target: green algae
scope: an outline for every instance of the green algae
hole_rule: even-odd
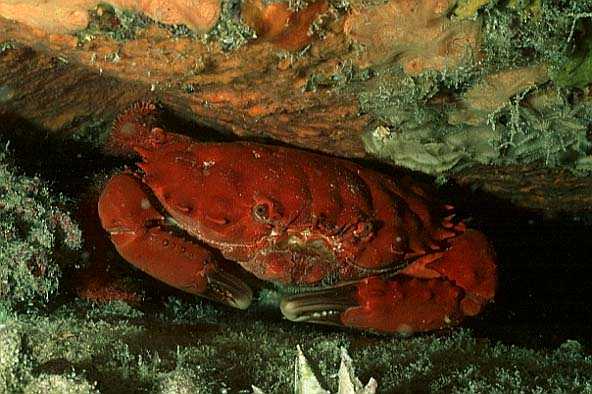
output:
[[[588,130],[592,121],[592,101],[587,99],[569,98],[557,91],[539,91],[530,96],[530,101],[524,105],[520,105],[518,101],[510,108],[510,129],[503,145],[505,162],[527,162],[542,161],[546,166],[569,165],[586,158],[592,148],[592,142],[588,138]]]
[[[367,151],[380,158],[388,160],[399,166],[433,175],[437,175],[453,169],[458,169],[470,163],[490,164],[500,158],[499,147],[503,133],[501,128],[494,129],[488,126],[476,127],[461,127],[449,130],[447,133],[429,128],[420,128],[412,130],[408,130],[403,133],[392,132],[386,128],[379,126],[371,132],[366,134],[362,137]]]
[[[21,386],[21,382],[26,381],[29,377],[29,372],[27,364],[27,358],[22,349],[23,344],[21,336],[17,326],[11,321],[9,322],[5,321],[0,323],[0,393],[2,394],[14,392]]]
[[[23,394],[98,394],[98,391],[93,387],[96,385],[90,383],[74,374],[55,375],[47,374],[41,374],[30,381],[23,390]]]
[[[212,42],[218,43],[223,51],[234,51],[256,37],[255,32],[240,19],[240,1],[234,0],[222,0],[220,17],[215,26],[208,32],[201,34],[194,31],[184,24],[168,24],[156,21],[142,13],[115,7],[107,3],[101,3],[89,13],[90,19],[88,26],[76,33],[79,46],[94,40],[98,36],[108,37],[118,42],[123,42],[135,39],[147,28],[152,25],[158,26],[170,32],[173,37],[187,37],[207,43]]]
[[[0,42],[0,55],[7,51],[15,48],[18,46],[16,42],[12,40],[8,40],[6,41]]]
[[[93,40],[98,36],[104,36],[109,37],[119,42],[135,39],[140,31],[148,26],[152,21],[144,14],[133,12],[129,10],[120,10],[106,3],[99,3],[95,9],[89,11],[89,22],[86,28],[75,33],[78,40],[78,44],[82,45]]]
[[[456,107],[442,108],[429,104],[441,90],[454,86],[458,87],[467,85],[470,78],[454,73],[425,72],[416,77],[405,75],[401,69],[385,69],[358,96],[362,111],[370,113],[376,117],[378,125],[361,137],[367,151],[375,156],[406,168],[431,174],[440,174],[467,163],[476,162],[487,164],[497,158],[495,143],[501,141],[501,127],[494,129],[487,125],[451,126],[446,118],[446,112],[452,112]]]
[[[80,261],[78,254],[82,244],[82,233],[65,208],[67,202],[64,197],[53,194],[40,178],[21,175],[10,160],[6,152],[0,152],[0,232],[4,235],[0,239],[0,298],[5,307],[26,310],[40,307],[46,304],[57,294],[60,287],[60,281],[66,270],[74,268]]]
[[[102,119],[98,119],[90,117],[76,117],[69,124],[65,125],[63,129],[72,130],[72,131],[68,136],[71,140],[82,143],[94,149],[100,149],[105,145],[112,127],[112,122]]]
[[[367,151],[378,157],[392,162],[397,165],[434,175],[438,175],[451,170],[457,170],[475,163],[505,165],[519,163],[541,162],[551,167],[560,165],[585,171],[588,157],[592,151],[592,143],[588,137],[588,130],[592,122],[592,100],[569,97],[565,92],[540,90],[524,96],[510,99],[501,107],[490,112],[477,110],[471,113],[466,107],[461,115],[456,108],[449,112],[449,122],[441,122],[437,129],[427,116],[412,116],[413,124],[404,118],[406,111],[401,111],[389,119],[397,126],[379,126],[362,136]],[[425,111],[425,108],[411,107],[416,111]],[[441,120],[432,113],[432,119]]]
[[[525,96],[532,89],[545,83],[549,80],[547,69],[544,65],[532,65],[534,66],[523,67],[497,72],[486,76],[467,89],[462,95],[462,100],[457,109],[448,115],[448,122],[452,125],[462,123],[473,125],[477,125],[486,123],[490,115],[499,112],[510,103],[513,98],[519,95]]]
[[[403,74],[402,70],[399,68],[382,70],[378,72],[378,76],[372,80],[367,85],[359,86],[361,90],[358,94],[361,112],[366,113],[371,113],[381,124],[401,130],[415,129],[424,125],[442,123],[442,114],[437,109],[427,105],[429,99],[435,96],[439,89],[439,82],[435,73],[424,73],[417,77],[408,76]]]
[[[4,341],[0,351],[10,351],[11,360],[29,360],[28,363],[13,362],[1,372],[10,371],[14,393],[26,392],[28,387],[42,387],[49,382],[58,382],[76,392],[125,393],[129,392],[188,393],[250,392],[253,384],[268,393],[293,392],[296,345],[301,346],[322,386],[335,392],[338,384],[335,368],[339,363],[342,346],[350,355],[362,382],[372,377],[377,379],[380,392],[430,392],[439,393],[516,392],[592,392],[592,359],[577,341],[568,341],[553,351],[535,350],[484,341],[476,338],[471,331],[460,329],[452,331],[409,338],[376,336],[288,322],[266,311],[259,310],[203,316],[175,322],[165,319],[162,313],[144,315],[142,319],[126,317],[114,318],[110,307],[78,302],[63,307],[48,316],[22,316],[10,323],[13,328],[10,341]],[[194,302],[185,301],[176,306],[192,309]],[[210,302],[196,299],[194,303],[205,305]],[[102,317],[100,311],[104,308],[107,313]],[[92,318],[86,311],[93,308]]]
[[[565,64],[553,77],[558,86],[565,87],[573,87],[584,88],[592,82],[592,41],[587,37],[582,38],[584,39],[578,40],[581,44],[576,50],[574,54]],[[592,14],[588,16],[592,17]]]
[[[468,18],[475,17],[479,9],[491,2],[491,0],[458,0],[454,10],[454,15],[461,18]]]
[[[207,42],[213,41],[218,43],[224,51],[232,51],[237,49],[256,38],[256,34],[254,30],[244,23],[240,17],[240,0],[222,0],[222,8],[220,18],[212,30],[203,36],[203,40]]]
[[[372,78],[374,72],[371,68],[361,69],[350,61],[345,61],[335,66],[334,72],[330,74],[313,74],[309,76],[303,90],[304,92],[317,91],[318,89],[329,88],[335,89],[344,88],[352,83],[366,81]]]
[[[586,131],[592,124],[590,116],[591,102],[585,98],[592,73],[590,69],[588,16],[592,8],[591,1],[556,3],[546,1],[524,2],[498,2],[460,1],[456,9],[471,15],[478,10],[482,26],[481,49],[484,56],[480,59],[467,57],[457,68],[440,71],[427,71],[415,76],[406,75],[400,68],[389,66],[374,69],[373,77],[365,82],[356,81],[349,84],[349,90],[358,96],[361,112],[371,115],[372,119],[362,139],[366,150],[374,156],[397,165],[435,175],[458,170],[474,164],[506,164],[540,162],[548,166],[559,166],[586,172],[592,148]],[[534,109],[529,102],[534,96],[556,89],[562,98],[553,105]]]
[[[511,9],[526,11],[534,15],[539,15],[541,11],[541,0],[508,0],[504,2],[500,2],[496,0],[458,0],[455,5],[453,11],[455,16],[461,18],[476,18],[479,12],[485,10],[487,6],[494,6],[500,3]]]
[[[155,392],[162,394],[190,394],[203,393],[207,391],[210,385],[207,375],[204,375],[200,369],[195,367],[192,369],[178,366],[174,370],[166,372],[161,372],[157,373],[155,388]]]

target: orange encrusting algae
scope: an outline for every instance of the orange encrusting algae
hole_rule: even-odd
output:
[[[268,41],[285,50],[294,51],[301,49],[312,42],[313,38],[310,29],[311,25],[318,16],[328,11],[329,7],[326,0],[318,0],[310,4],[305,8],[298,11],[289,10],[288,3],[282,2],[274,2],[266,4],[261,0],[248,0],[243,3],[241,14],[243,21],[256,31],[258,37],[264,41]]]

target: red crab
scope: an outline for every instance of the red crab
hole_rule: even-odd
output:
[[[239,277],[228,272],[232,260],[260,279],[297,288],[298,292],[281,300],[281,312],[290,320],[339,325],[373,331],[405,333],[437,329],[457,323],[465,316],[477,315],[494,296],[496,284],[496,269],[494,253],[486,237],[478,231],[466,229],[463,223],[453,221],[452,206],[437,204],[423,187],[407,179],[395,179],[348,161],[290,148],[243,142],[227,143],[203,143],[153,126],[156,107],[149,102],[136,105],[118,118],[111,136],[110,146],[123,152],[134,152],[142,158],[137,174],[126,172],[113,176],[104,187],[98,205],[101,222],[121,256],[133,265],[171,286],[242,309],[248,308],[253,292]]]

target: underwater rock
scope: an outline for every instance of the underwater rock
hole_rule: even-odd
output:
[[[166,24],[175,25],[184,24],[191,29],[197,32],[206,32],[213,28],[218,21],[221,13],[221,0],[111,0],[108,2],[120,8],[129,9],[143,13],[155,20]]]
[[[584,173],[588,173],[592,172],[592,155],[582,157],[575,161],[575,169]]]
[[[453,12],[456,17],[463,18],[476,18],[479,10],[483,9],[487,5],[495,5],[497,2],[490,0],[458,0]],[[533,15],[538,15],[541,10],[541,4],[540,0],[509,0],[503,4],[511,9],[522,11],[525,11]]]
[[[516,104],[511,108],[513,122],[510,123],[510,131],[503,142],[505,161],[526,162],[542,161],[546,166],[553,167],[559,165],[573,165],[577,170],[584,171],[588,168],[587,163],[592,152],[592,141],[589,137],[589,129],[592,124],[592,99],[573,98],[569,98],[554,89],[547,89],[534,92],[520,105]]]
[[[23,392],[27,394],[99,394],[99,391],[95,389],[95,384],[91,384],[84,379],[75,375],[76,374],[64,375],[42,374],[35,378],[24,388]]]
[[[454,11],[454,15],[455,15],[461,18],[469,18],[474,17],[479,9],[490,2],[490,0],[459,0]]]
[[[19,22],[44,32],[51,33],[66,34],[83,29],[89,24],[89,11],[102,2],[95,0],[51,0],[47,1],[27,0],[0,0],[0,16],[12,20]],[[110,0],[109,3],[117,7],[129,9],[146,14],[154,20],[173,25],[184,24],[198,32],[207,32],[217,23],[221,10],[220,0]]]
[[[159,394],[194,394],[205,393],[208,385],[207,376],[202,376],[194,370],[186,368],[181,368],[177,367],[175,370],[165,373],[160,374],[158,380],[155,392]],[[199,370],[200,365],[195,368]]]
[[[508,165],[519,163],[543,162],[548,167],[562,165],[582,172],[589,171],[592,145],[588,132],[592,119],[592,100],[583,98],[570,100],[564,95],[553,89],[535,91],[524,98],[510,100],[510,95],[533,86],[534,80],[521,76],[515,84],[495,83],[491,80],[487,85],[495,93],[488,95],[484,84],[471,95],[473,109],[462,113],[462,123],[458,112],[452,112],[448,121],[454,123],[451,118],[460,123],[439,128],[428,122],[401,130],[380,125],[362,136],[366,150],[372,154],[406,168],[436,175],[452,170],[457,171],[470,164],[489,164]],[[496,114],[506,119],[503,123],[495,119]]]
[[[66,33],[85,28],[89,21],[89,15],[87,10],[91,8],[94,4],[99,3],[95,0],[68,0],[64,1],[56,0],[43,1],[29,0],[0,0],[0,17],[12,20],[19,22],[46,33]]]
[[[592,40],[586,39],[582,41],[582,45],[564,66],[553,77],[554,82],[563,87],[577,87],[583,89],[592,83]]]
[[[361,68],[395,61],[401,63],[406,73],[410,75],[417,75],[426,70],[452,70],[469,58],[480,58],[479,41],[480,25],[477,21],[463,20],[451,20],[446,15],[452,0],[403,0],[401,1],[391,1],[361,10],[354,9],[344,22],[344,30],[347,37],[354,43],[365,48],[359,59]]]
[[[472,125],[476,125],[486,123],[488,116],[494,113],[510,103],[510,99],[518,94],[526,91],[549,80],[547,68],[545,65],[536,65],[534,66],[524,67],[498,72],[484,77],[482,81],[469,88],[463,97],[462,106],[457,110],[450,113],[448,120],[450,124],[458,124],[463,123]]]
[[[490,2],[490,0],[459,0],[454,10],[455,15],[461,18],[468,18],[475,17],[479,9]]]
[[[18,329],[13,325],[0,322],[0,393],[8,393],[13,392],[18,386],[23,374],[23,362],[21,352],[22,340]]]
[[[380,158],[388,160],[399,166],[433,175],[437,175],[466,164],[473,163],[489,164],[500,157],[499,148],[503,133],[503,126],[493,127],[487,125],[466,127],[451,130],[447,133],[427,127],[401,132],[393,132],[381,125],[362,137],[368,152]]]
[[[285,50],[293,51],[301,49],[307,45],[312,41],[313,36],[310,32],[310,28],[313,21],[321,14],[327,11],[330,8],[326,0],[318,0],[306,6],[306,8],[296,11],[290,9],[287,2],[273,2],[269,3],[262,0],[246,0],[242,5],[241,16],[245,23],[256,31],[257,37],[265,41],[268,41]]]
[[[44,183],[38,177],[30,177],[18,174],[7,158],[5,153],[0,152],[0,232],[4,235],[0,240],[0,298],[6,307],[26,310],[44,305],[58,292],[61,279],[65,271],[74,267],[81,260],[77,256],[82,244],[82,235],[78,226],[72,219],[67,211],[62,208],[65,202],[63,197],[53,195]]]

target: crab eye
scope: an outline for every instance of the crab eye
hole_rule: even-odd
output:
[[[371,236],[373,232],[374,228],[373,223],[371,222],[361,222],[356,225],[353,232],[356,237],[361,238],[365,238]]]
[[[270,208],[268,204],[264,203],[259,203],[253,207],[252,212],[253,216],[256,220],[264,223],[268,223],[269,221],[270,212]]]

